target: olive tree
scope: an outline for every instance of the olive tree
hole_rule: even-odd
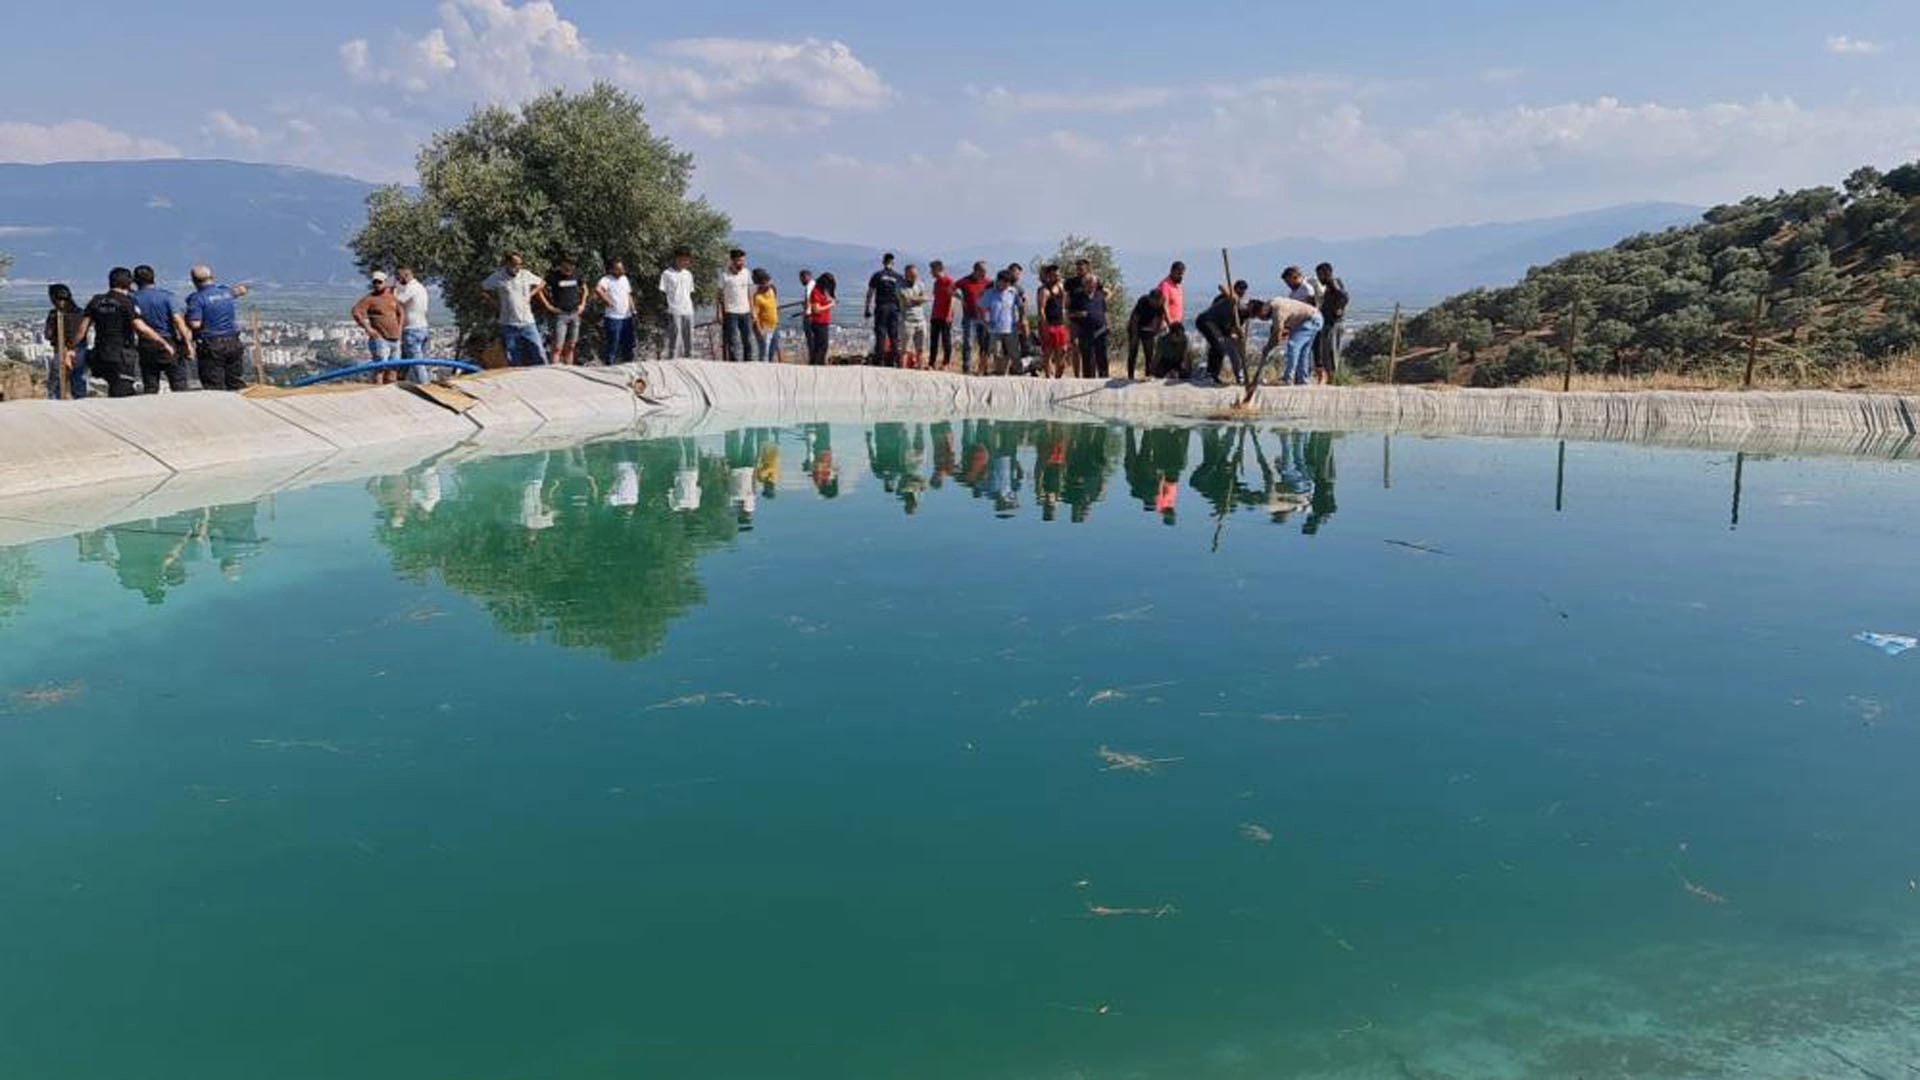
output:
[[[680,246],[692,250],[699,279],[708,282],[720,265],[731,227],[726,215],[688,194],[694,159],[651,130],[640,101],[603,82],[581,93],[551,92],[514,109],[495,106],[478,109],[459,127],[434,135],[417,155],[418,189],[384,186],[369,196],[367,221],[350,245],[363,271],[409,264],[425,280],[439,284],[469,348],[480,345],[490,328],[492,312],[478,287],[507,251],[517,251],[538,272],[563,253],[575,256],[583,273],[594,277],[617,258],[642,282]],[[643,312],[663,303],[656,290],[635,288]]]

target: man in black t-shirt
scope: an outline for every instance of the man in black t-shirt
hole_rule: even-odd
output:
[[[132,374],[136,369],[137,358],[136,343],[142,338],[155,346],[172,362],[175,350],[171,342],[144,321],[132,295],[133,275],[130,269],[118,266],[109,273],[109,291],[93,297],[85,307],[62,367],[71,370],[77,344],[85,339],[90,328],[94,333],[94,343],[88,354],[89,368],[107,382],[110,398],[133,396],[135,392]]]
[[[899,346],[903,323],[900,296],[903,279],[894,268],[895,256],[891,253],[883,254],[882,267],[870,279],[866,297],[866,316],[874,322],[874,348],[873,363],[882,366],[898,366]]]
[[[559,364],[572,365],[577,363],[577,351],[587,293],[572,256],[562,256],[557,265],[545,276],[545,294],[537,299],[553,319],[552,345],[554,361]]]

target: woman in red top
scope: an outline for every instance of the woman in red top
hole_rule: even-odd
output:
[[[827,362],[833,309],[837,303],[837,283],[833,273],[823,273],[814,282],[806,297],[805,330],[810,366],[824,366]]]

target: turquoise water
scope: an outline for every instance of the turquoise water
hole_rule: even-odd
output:
[[[1920,1069],[1920,650],[1893,658],[1851,640],[1858,631],[1920,633],[1914,466],[1878,461],[1769,459],[1635,447],[1280,431],[960,423],[766,429],[439,465],[0,552],[0,1077],[285,1077],[1065,1078],[1907,1076]]]

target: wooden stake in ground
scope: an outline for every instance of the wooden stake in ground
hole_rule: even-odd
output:
[[[1239,299],[1234,289],[1234,280],[1230,262],[1230,252],[1228,248],[1222,247],[1224,283],[1227,294],[1232,301],[1233,333],[1234,340],[1240,343],[1242,366],[1243,371],[1245,366],[1245,333],[1240,318]],[[1237,373],[1236,377],[1244,377]]]
[[[1766,298],[1764,293],[1756,297],[1755,309],[1749,336],[1747,360],[1743,383],[1743,389],[1752,389],[1758,357],[1761,328],[1765,313]]]
[[[55,328],[55,361],[51,369],[51,375],[57,382],[57,392],[60,400],[69,400],[71,380],[66,367],[66,312],[56,308],[54,320]]]
[[[1569,338],[1566,363],[1563,374],[1563,393],[1570,391],[1578,343],[1580,294],[1576,291],[1569,312]]]
[[[264,359],[261,351],[260,340],[260,322],[258,310],[249,312],[249,319],[250,335],[252,340],[253,364],[256,385],[266,385],[267,381],[264,372]]]
[[[1402,341],[1402,309],[1400,303],[1396,303],[1392,323],[1390,355],[1387,381],[1388,385],[1394,385],[1396,378],[1396,372]]]

